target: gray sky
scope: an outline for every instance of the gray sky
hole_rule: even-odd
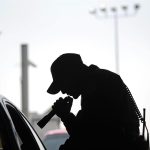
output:
[[[67,52],[71,52],[80,53],[84,61],[87,65],[94,64],[98,65],[99,67],[115,71],[115,49],[114,44],[115,40],[114,27],[114,21],[112,17],[108,19],[106,17],[98,18],[90,14],[89,11],[93,9],[105,5],[108,9],[112,6],[117,6],[118,9],[122,5],[129,5],[129,16],[119,18],[119,34],[120,74],[122,78],[128,86],[132,93],[142,113],[142,108],[147,108],[147,115],[150,115],[150,96],[149,92],[150,86],[150,58],[150,19],[150,0],[144,0],[139,1],[135,0],[93,0],[15,0],[0,0],[0,32],[1,30],[0,39],[0,93],[9,99],[19,108],[21,108],[20,83],[21,79],[20,56],[21,56],[20,49],[20,45],[26,43],[29,45],[29,59],[37,65],[37,68],[29,67],[29,110],[39,112],[37,113],[42,113],[49,108],[58,97],[61,96],[61,93],[55,96],[47,94],[46,91],[52,80],[49,69],[52,62],[61,54]],[[141,7],[135,15],[131,15],[134,11],[133,6],[135,3],[139,3]],[[79,109],[79,105],[78,101],[75,101],[72,111],[75,112]],[[118,13],[123,13],[120,9]],[[148,123],[150,122],[147,117]]]

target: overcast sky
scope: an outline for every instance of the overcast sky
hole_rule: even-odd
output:
[[[128,86],[132,93],[142,113],[142,108],[147,108],[147,115],[150,115],[150,96],[149,92],[150,88],[150,31],[150,1],[148,0],[102,0],[23,0],[0,0],[0,69],[0,93],[9,99],[21,110],[21,49],[20,51],[21,44],[28,44],[29,60],[33,62],[37,65],[37,68],[29,67],[29,110],[38,112],[39,113],[46,111],[61,94],[55,95],[50,95],[45,92],[52,81],[52,78],[49,69],[52,62],[61,54],[67,52],[73,52],[81,54],[84,63],[88,65],[93,64],[97,65],[101,68],[108,69],[115,72],[115,42],[114,21],[113,17],[106,17],[102,14],[100,18],[88,13],[95,8],[99,8],[105,6],[109,11],[109,16],[111,15],[110,8],[113,6],[117,6],[119,14],[123,14],[121,6],[126,4],[129,8],[127,16],[120,16],[118,20],[119,41],[119,65],[120,69],[119,73],[124,81]],[[80,107],[78,101],[74,102],[72,111],[76,113]],[[140,9],[133,15],[135,11],[133,7],[136,3],[140,4]]]

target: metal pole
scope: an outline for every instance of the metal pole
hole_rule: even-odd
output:
[[[21,46],[21,50],[22,66],[22,111],[27,118],[28,116],[28,48],[26,44],[22,44]]]
[[[117,10],[114,15],[114,33],[115,39],[114,37],[115,43],[115,59],[116,73],[119,74],[119,31],[118,26],[119,28],[118,24],[119,22],[118,21],[118,17]]]
[[[122,17],[133,16],[137,11],[138,9],[139,11],[140,6],[139,4],[135,4],[133,5],[134,13],[130,14],[128,12],[128,7],[130,6],[126,5],[122,5],[118,10],[118,7],[113,6],[115,7],[106,8],[106,7],[95,8],[89,12],[91,13],[89,14],[95,15],[97,17],[99,16],[101,19],[101,15],[99,15],[99,11],[100,12],[105,16],[103,17],[109,18],[113,18],[114,20],[114,40],[115,46],[114,44],[115,52],[115,69],[117,74],[121,73],[120,72],[120,67],[119,62],[120,64],[119,55],[119,20],[120,16],[122,19]],[[121,8],[122,12],[123,10],[124,15],[121,13],[119,13],[120,8]],[[111,8],[112,15],[109,15],[110,10]]]

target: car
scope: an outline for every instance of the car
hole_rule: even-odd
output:
[[[59,129],[51,130],[47,131],[45,135],[44,134],[43,142],[44,144],[47,149],[48,150],[58,150],[60,146],[60,145],[64,144],[67,139],[69,138],[69,134],[67,132],[65,128],[63,129]]]
[[[46,148],[43,143],[42,141],[30,123],[24,114],[14,105],[5,97],[1,95],[0,96],[0,150],[46,150]]]

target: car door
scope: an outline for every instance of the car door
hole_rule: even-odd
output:
[[[13,104],[5,98],[3,98],[3,106],[5,109],[5,111],[9,117],[9,121],[11,122],[13,130],[14,130],[14,136],[13,138],[16,142],[18,146],[18,149],[11,149],[14,150],[46,150],[45,146],[44,145],[39,137],[33,128],[28,120]],[[11,150],[10,148],[9,150]]]

